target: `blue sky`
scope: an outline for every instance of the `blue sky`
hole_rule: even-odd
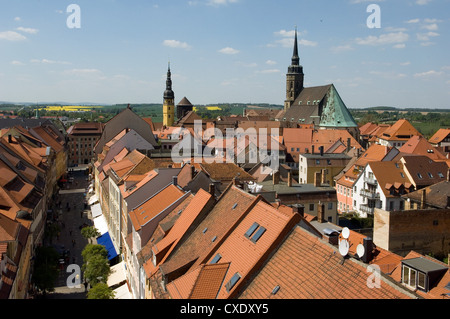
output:
[[[176,104],[185,96],[195,105],[225,102],[283,104],[285,97],[285,78],[292,54],[293,32],[296,25],[298,29],[300,62],[304,68],[306,87],[334,83],[348,108],[355,108],[385,105],[400,107],[450,108],[450,36],[449,19],[450,0],[338,0],[334,1],[314,0],[130,0],[40,0],[0,0],[0,101],[43,103],[52,101],[106,103],[162,103],[168,60],[171,64]],[[369,28],[366,22],[371,13],[366,10],[370,4],[377,4],[381,11],[381,28]],[[69,28],[67,7],[73,3],[80,7],[80,28]]]

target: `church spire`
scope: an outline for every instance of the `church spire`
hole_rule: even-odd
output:
[[[292,59],[292,65],[297,66],[299,65],[299,58],[298,49],[297,32],[297,26],[295,26],[295,32],[294,49]]]
[[[170,62],[169,60],[168,67],[166,85],[166,89],[164,93],[164,99],[174,99],[174,93],[172,90],[171,69],[170,71]]]

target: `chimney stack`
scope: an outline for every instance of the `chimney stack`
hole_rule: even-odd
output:
[[[195,175],[195,169],[194,165],[191,165],[191,179],[193,179]]]
[[[209,192],[214,198],[215,194],[215,185],[214,183],[210,183],[209,186]]]
[[[348,138],[347,141],[347,154],[351,149],[351,138]]]
[[[304,215],[304,206],[300,204],[294,204],[293,207],[292,205],[293,211],[297,213],[303,217]]]
[[[325,211],[325,206],[324,204],[319,202],[318,207],[317,219],[319,223],[324,223],[325,221],[325,215],[324,217]]]
[[[315,150],[315,146],[313,144],[311,147],[311,154],[314,154]]]
[[[8,143],[12,143],[12,137],[10,133],[8,136]]]
[[[287,183],[288,187],[292,187],[292,175],[291,171],[288,171],[288,175],[287,179],[288,179]]]
[[[178,186],[178,177],[177,176],[173,176],[172,179],[172,181],[174,186]]]
[[[374,240],[370,237],[365,237],[363,240],[364,252],[364,256],[363,254],[362,261],[365,263],[369,263],[372,259],[373,241]]]
[[[447,172],[447,182],[450,182],[450,167]]]
[[[315,172],[314,175],[314,186],[316,187],[320,187],[321,185],[321,172]]]
[[[272,175],[273,179],[273,185],[275,185],[279,184],[280,178],[280,173],[278,169],[277,171],[273,171]]]
[[[320,146],[319,148],[320,152],[320,156],[323,156],[324,152],[324,146]]]
[[[420,209],[425,209],[426,203],[426,189],[425,188],[423,189],[422,190],[421,198]]]

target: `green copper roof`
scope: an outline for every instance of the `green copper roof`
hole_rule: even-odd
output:
[[[342,100],[333,84],[330,88],[328,91],[321,118],[320,125],[322,127],[358,127],[355,121]]]

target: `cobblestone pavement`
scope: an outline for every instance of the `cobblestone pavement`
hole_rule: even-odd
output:
[[[92,226],[91,214],[89,206],[85,206],[86,194],[89,183],[84,171],[72,172],[74,178],[72,183],[68,183],[55,199],[53,207],[53,214],[57,213],[61,231],[58,237],[52,240],[52,244],[55,244],[64,249],[69,251],[69,256],[65,263],[61,265],[59,277],[55,285],[55,291],[47,295],[47,299],[85,299],[86,295],[83,278],[81,278],[81,286],[78,288],[69,288],[67,284],[67,279],[73,279],[74,271],[67,272],[69,264],[77,264],[81,270],[83,262],[81,253],[88,242],[81,234],[81,229],[82,225],[87,225]],[[73,280],[69,280],[69,283],[73,282]]]

